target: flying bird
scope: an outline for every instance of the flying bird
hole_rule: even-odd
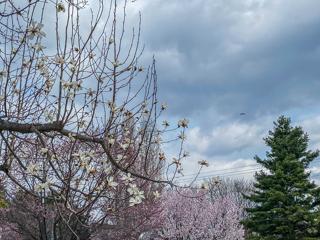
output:
[[[247,114],[245,112],[241,112],[240,115],[241,116],[243,116]]]

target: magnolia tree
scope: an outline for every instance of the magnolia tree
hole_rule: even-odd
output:
[[[205,192],[201,191],[187,189],[180,192],[178,191],[167,191],[162,198],[162,211],[159,218],[156,220],[161,223],[155,239],[186,240],[237,240],[244,239],[244,230],[240,223],[240,220],[243,209],[235,203],[233,199],[227,196],[216,198],[214,202],[210,200]]]
[[[168,122],[164,121],[161,127],[158,123],[161,114],[166,108],[166,104],[160,104],[157,95],[157,78],[154,61],[147,69],[138,64],[142,52],[140,46],[140,25],[126,33],[126,11],[134,2],[123,0],[97,0],[93,1],[77,0],[48,1],[44,0],[23,1],[19,0],[0,1],[0,139],[0,170],[6,179],[6,193],[11,201],[16,202],[12,206],[24,205],[23,200],[27,199],[30,204],[24,210],[34,211],[34,204],[45,212],[53,211],[53,215],[37,215],[37,235],[39,239],[88,239],[81,236],[82,232],[92,234],[102,228],[112,228],[120,223],[124,215],[132,214],[136,216],[134,208],[145,200],[158,195],[158,191],[166,184],[173,185],[174,178],[181,170],[181,161],[188,156],[182,151],[188,120],[180,120],[177,125],[171,128]],[[168,139],[166,133],[178,130],[176,139],[181,143],[173,162],[165,163],[166,157],[159,146],[174,139]],[[208,164],[204,161],[200,161],[200,168]],[[167,172],[166,178],[162,177],[163,170]],[[131,227],[133,222],[140,222],[135,220],[130,220]]]

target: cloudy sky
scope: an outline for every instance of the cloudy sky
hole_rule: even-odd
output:
[[[185,117],[191,121],[187,134],[188,141],[187,148],[191,155],[190,161],[185,163],[186,178],[196,171],[194,161],[201,159],[209,159],[210,167],[202,175],[250,176],[257,167],[252,159],[255,154],[263,156],[266,149],[262,139],[272,127],[272,122],[279,116],[283,114],[292,118],[293,123],[303,126],[310,136],[312,149],[320,147],[320,112],[319,108],[320,98],[319,92],[320,88],[320,1],[316,0],[186,0],[136,0],[134,9],[142,12],[142,41],[145,45],[144,60],[156,55],[160,97],[170,105],[166,116],[172,121]],[[133,10],[132,15],[137,13]]]

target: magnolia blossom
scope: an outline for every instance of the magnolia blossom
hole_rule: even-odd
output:
[[[36,52],[44,51],[43,50],[45,47],[40,44],[42,43],[39,43],[35,44],[32,46],[33,50],[34,48]]]
[[[125,159],[125,156],[121,154],[117,154],[115,158],[116,161],[119,161]]]
[[[118,67],[120,65],[119,62],[120,61],[116,61],[112,62],[112,63],[114,67]]]
[[[32,40],[35,37],[44,37],[46,36],[45,32],[42,31],[43,25],[43,24],[35,22],[32,22],[30,26],[29,26],[27,30],[28,36],[28,38]]]
[[[42,148],[41,147],[40,152],[42,155],[46,155],[48,153],[48,149],[46,148]]]
[[[165,103],[164,102],[161,106],[161,109],[162,111],[167,109],[168,105]]]
[[[43,190],[48,190],[51,184],[49,181],[45,181],[47,182],[40,183],[35,186],[35,191],[39,192]]]
[[[180,160],[175,158],[173,158],[172,163],[177,165],[178,166],[182,165],[181,164]]]
[[[121,178],[122,182],[123,180],[126,185],[130,183],[135,179],[133,178],[132,178],[130,173],[127,174],[122,176]]]
[[[38,166],[35,164],[30,164],[29,166],[28,164],[26,171],[28,174],[35,175],[38,171]]]
[[[5,71],[0,71],[0,80],[1,80],[7,76],[7,72]]]
[[[162,123],[162,125],[166,128],[170,126],[169,122],[166,120],[165,119]]]
[[[140,191],[138,187],[134,184],[130,184],[130,186],[127,190],[131,196],[129,200],[129,205],[132,206],[142,203],[142,201],[145,197],[144,196],[144,191]]]
[[[87,92],[87,93],[89,97],[93,97],[95,95],[95,91],[91,88],[89,88]]]
[[[109,166],[108,167],[104,169],[104,173],[109,174],[112,172],[112,168],[113,167]]]
[[[89,162],[86,160],[81,160],[80,163],[80,167],[86,170],[89,166]]]
[[[165,154],[162,152],[160,152],[159,155],[159,160],[163,161],[166,160]]]
[[[56,55],[54,60],[57,65],[61,65],[64,64],[65,61],[63,57],[57,55],[57,57]]]
[[[129,206],[132,206],[137,205],[143,202],[141,201],[144,199],[144,195],[142,194],[140,195],[136,195],[132,197],[130,197],[129,202]]]
[[[187,128],[188,126],[189,121],[186,119],[182,119],[178,121],[178,127]]]
[[[65,7],[63,3],[61,2],[57,4],[57,12],[65,12]]]
[[[158,191],[154,191],[153,194],[154,198],[156,198],[156,199],[160,197],[160,193]]]
[[[116,189],[116,188],[118,185],[118,183],[114,182],[114,178],[111,176],[107,178],[107,186],[112,188],[115,189]]]
[[[178,138],[184,141],[185,139],[186,141],[186,136],[184,132],[181,132],[178,136]]]
[[[208,190],[209,189],[209,185],[208,182],[205,182],[201,183],[200,187],[201,189]]]
[[[126,150],[129,146],[129,144],[125,143],[124,144],[120,144],[120,147],[124,150]]]
[[[202,160],[198,161],[198,163],[199,165],[208,167],[209,165],[208,161],[206,160]]]
[[[190,155],[190,153],[186,151],[183,152],[183,157],[189,157]]]
[[[221,183],[221,179],[218,177],[213,177],[211,180],[212,183],[216,185]]]

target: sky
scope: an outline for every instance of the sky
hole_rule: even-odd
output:
[[[168,103],[169,108],[165,116],[172,122],[186,117],[190,122],[187,134],[186,148],[190,153],[190,159],[184,163],[186,179],[195,173],[197,160],[205,159],[209,161],[210,165],[201,176],[211,176],[215,175],[243,177],[250,178],[258,167],[253,159],[254,155],[264,156],[266,149],[263,139],[273,127],[273,123],[281,114],[290,117],[294,125],[301,125],[310,137],[310,149],[320,148],[320,112],[319,108],[320,72],[320,1],[316,0],[187,0],[135,0],[133,8],[127,13],[133,20],[140,10],[142,15],[142,41],[145,45],[143,61],[150,61],[153,55],[156,57],[159,88],[159,98]],[[312,168],[314,174],[320,172],[315,163]]]
[[[127,17],[127,33],[131,34],[130,27],[135,26],[139,23],[139,12],[142,17],[140,42],[144,47],[141,64],[150,64],[155,56],[158,79],[158,98],[169,105],[163,117],[174,126],[179,119],[186,118],[190,122],[186,133],[187,139],[185,150],[191,154],[188,160],[183,163],[185,176],[182,181],[192,178],[197,171],[199,160],[207,160],[211,166],[203,170],[199,179],[218,175],[222,177],[252,178],[254,172],[260,169],[253,158],[256,154],[264,158],[266,148],[263,139],[273,127],[273,123],[281,114],[290,117],[294,125],[300,125],[310,135],[310,149],[320,149],[320,111],[318,106],[320,101],[320,11],[320,0],[162,0],[128,0]],[[320,181],[320,158],[312,166],[313,178]],[[174,156],[178,150],[174,144],[164,147],[169,156]],[[54,46],[52,33],[48,24],[47,47]],[[89,10],[81,23],[85,29],[91,14]],[[90,0],[90,6],[95,8],[95,0]],[[55,19],[53,15],[45,17],[49,19]]]

